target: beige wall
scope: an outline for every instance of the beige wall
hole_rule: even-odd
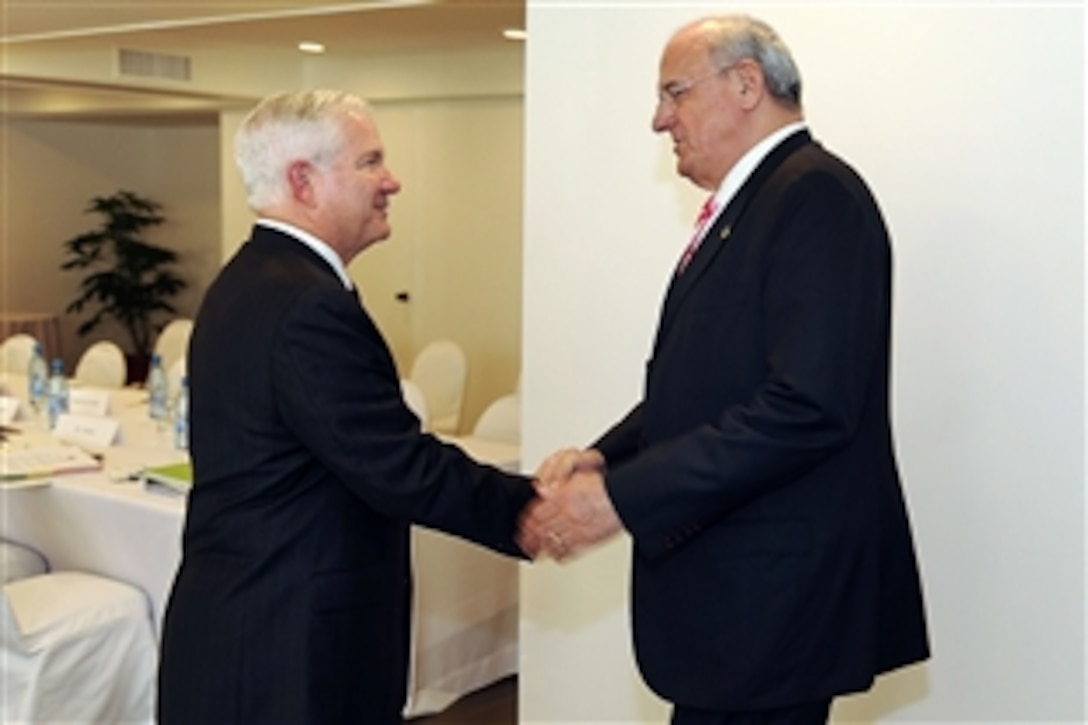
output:
[[[390,165],[404,187],[393,201],[391,215],[393,234],[389,240],[362,253],[352,265],[351,272],[360,284],[365,303],[389,342],[402,374],[406,374],[415,355],[431,340],[445,338],[458,342],[467,352],[470,372],[460,427],[467,433],[490,401],[513,390],[520,372],[523,48],[518,44],[458,53],[425,53],[391,56],[316,57],[308,60],[303,73],[308,87],[342,87],[371,99]],[[408,303],[393,299],[398,292],[408,292]]]
[[[50,311],[62,315],[62,351],[69,370],[85,348],[97,339],[112,338],[128,347],[123,331],[109,322],[81,339],[74,330],[86,316],[63,314],[68,303],[77,296],[80,272],[60,270],[64,255],[62,242],[100,225],[101,216],[83,213],[91,198],[127,189],[162,203],[167,223],[147,231],[146,240],[176,250],[181,258],[177,270],[192,286],[175,300],[181,316],[193,314],[201,293],[218,266],[217,242],[219,233],[218,142],[214,127],[189,125],[146,127],[108,123],[85,123],[42,121],[4,121],[0,126],[4,152],[4,178],[0,246],[2,261],[0,301],[4,310]]]
[[[389,57],[281,58],[245,67],[267,69],[261,77],[244,76],[198,76],[196,90],[255,97],[298,82],[307,87],[342,87],[371,98],[392,168],[405,185],[392,207],[393,237],[362,255],[351,265],[368,307],[388,339],[401,371],[406,374],[415,355],[431,339],[450,338],[464,346],[471,366],[461,427],[468,431],[489,401],[513,390],[520,370],[522,115],[522,48],[515,45],[476,52]],[[90,227],[94,220],[81,213],[90,197],[128,188],[163,202],[170,223],[148,233],[149,239],[175,248],[184,255],[182,269],[194,288],[179,301],[182,314],[191,315],[214,272],[247,235],[253,217],[246,207],[230,154],[231,137],[244,112],[235,105],[202,124],[176,125],[160,122],[0,120],[6,152],[2,198],[3,309],[38,309],[60,312],[75,295],[76,274],[60,272],[61,242]],[[44,69],[77,78],[105,80],[109,72],[100,50],[86,50],[76,43],[65,53],[22,48],[12,56],[28,68]],[[98,334],[81,340],[74,335],[77,319],[65,319],[64,352],[70,366]],[[199,67],[223,59],[196,54]],[[402,290],[411,296],[406,304],[393,299]],[[103,329],[102,336],[116,337],[116,330]]]
[[[521,270],[521,99],[517,97],[376,104],[375,113],[388,153],[389,165],[403,184],[402,192],[393,199],[391,218],[394,231],[389,240],[364,252],[351,266],[369,308],[388,338],[404,374],[415,354],[429,341],[444,338],[454,340],[465,349],[469,359],[469,376],[461,428],[469,431],[489,401],[514,389],[520,368]],[[394,300],[398,292],[408,292],[408,303]]]

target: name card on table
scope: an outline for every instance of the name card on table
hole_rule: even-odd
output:
[[[18,414],[20,402],[18,398],[7,396],[0,396],[0,425],[9,425],[15,420]]]
[[[98,450],[108,447],[119,438],[120,428],[120,423],[117,419],[104,417],[91,417],[68,414],[62,414],[58,418],[53,434],[57,439],[94,450]]]
[[[110,396],[108,390],[96,389],[74,389],[69,392],[69,411],[72,415],[87,417],[103,417],[109,412]]]

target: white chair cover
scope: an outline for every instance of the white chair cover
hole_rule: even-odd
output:
[[[37,341],[34,337],[25,333],[17,333],[4,339],[0,346],[0,370],[23,376],[27,375],[30,358],[31,358]]]
[[[520,443],[520,427],[521,417],[520,396],[513,394],[498,398],[489,405],[480,416],[473,430],[473,436],[478,438],[512,444],[516,445]]]
[[[427,344],[415,358],[408,378],[421,389],[425,398],[429,416],[427,428],[436,433],[455,434],[459,432],[461,411],[467,379],[467,359],[461,347],[452,341],[440,340]]]
[[[48,563],[44,556],[35,549],[12,541],[0,539],[0,585],[16,580],[46,573],[49,569]],[[4,664],[0,662],[0,669]]]
[[[167,370],[168,395],[172,403],[180,390],[181,380],[186,374],[187,367],[186,356],[182,354]]]
[[[154,353],[159,354],[161,358],[163,369],[169,371],[176,360],[186,355],[194,321],[187,318],[177,318],[168,323],[163,329],[156,340]]]
[[[127,363],[124,352],[118,345],[110,341],[104,340],[93,344],[82,354],[77,364],[73,377],[77,381],[85,385],[102,388],[115,389],[123,388],[126,382],[127,374]]]
[[[149,723],[153,721],[154,679],[158,660],[146,596],[138,589],[113,580],[77,572],[56,572],[22,579],[4,585],[0,599],[0,660],[3,664],[0,705],[0,722],[54,722]]]
[[[428,418],[427,406],[425,398],[420,388],[413,381],[406,379],[401,379],[402,396],[407,406],[416,416],[420,422],[421,429],[426,430],[426,426]]]

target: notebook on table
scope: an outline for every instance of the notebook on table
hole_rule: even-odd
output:
[[[101,461],[79,447],[66,445],[16,446],[4,445],[0,447],[0,487],[13,488],[47,484],[50,478],[63,475],[94,472],[102,470]]]

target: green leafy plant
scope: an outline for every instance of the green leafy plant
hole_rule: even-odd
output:
[[[60,266],[64,270],[89,270],[80,284],[80,295],[66,307],[68,313],[82,313],[86,307],[94,310],[92,316],[80,324],[76,332],[82,336],[93,330],[107,318],[113,318],[125,329],[130,339],[132,354],[148,359],[161,324],[156,324],[156,317],[162,313],[177,313],[170,300],[187,286],[187,282],[170,269],[177,263],[178,255],[172,250],[151,244],[140,238],[144,230],[164,223],[160,204],[122,189],[111,196],[93,197],[85,212],[99,214],[104,218],[99,228],[79,235],[63,243],[69,258]]]

